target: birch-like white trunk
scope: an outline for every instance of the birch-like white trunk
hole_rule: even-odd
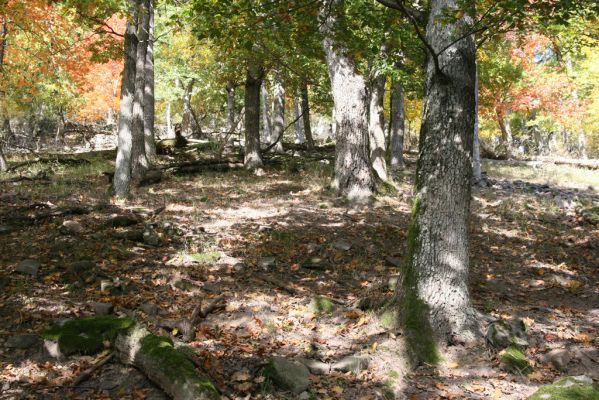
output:
[[[303,144],[305,141],[305,139],[302,127],[302,118],[300,107],[300,100],[298,96],[295,96],[294,99],[294,124],[295,144]]]

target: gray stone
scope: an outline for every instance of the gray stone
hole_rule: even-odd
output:
[[[274,257],[264,257],[260,259],[259,264],[260,267],[266,270],[267,269],[275,266],[276,264],[276,258]]]
[[[67,220],[62,223],[60,230],[64,233],[76,234],[80,234],[84,232],[84,227],[77,221],[71,220]]]
[[[265,366],[264,374],[273,381],[273,383],[281,389],[290,391],[295,394],[298,394],[306,390],[310,385],[310,373],[307,367],[298,361],[296,360],[290,360],[283,357],[275,356],[270,358],[266,367]]]
[[[388,256],[385,259],[388,264],[399,268],[402,266],[402,261],[400,258]]]
[[[40,267],[40,265],[41,265],[39,261],[31,259],[27,259],[22,261],[18,264],[16,268],[16,272],[36,277]]]
[[[308,254],[314,254],[319,252],[322,250],[322,246],[318,244],[314,243],[309,243],[307,246],[307,250]]]
[[[14,226],[10,225],[0,225],[0,235],[8,234],[11,233],[17,229]]]
[[[96,315],[107,315],[112,314],[114,309],[114,305],[112,303],[98,302],[94,302],[93,301],[92,306]]]
[[[145,303],[140,306],[140,308],[143,312],[149,316],[153,316],[157,315],[159,311],[159,307],[152,303]]]
[[[77,275],[82,275],[87,274],[91,272],[95,269],[96,265],[94,261],[88,260],[82,260],[71,263],[71,264],[69,268],[70,272]]]
[[[40,338],[36,335],[30,334],[25,334],[21,335],[17,335],[9,337],[4,345],[9,348],[24,349],[30,348],[40,342]]]
[[[332,244],[334,248],[339,250],[346,251],[350,250],[352,248],[352,244],[348,241],[344,239],[339,239],[335,241]]]
[[[303,391],[298,397],[299,400],[309,400],[310,398],[310,393],[306,391]]]
[[[346,372],[350,372],[357,373],[368,368],[369,362],[369,358],[362,356],[348,356],[333,364],[332,363],[331,369]]]
[[[179,279],[181,280],[177,280],[174,284],[174,286],[178,289],[186,291],[191,291],[199,288],[199,286],[193,282],[190,281],[186,279]]]
[[[560,371],[564,371],[571,360],[572,356],[570,351],[566,349],[554,349],[540,356],[540,362],[553,365],[556,369]]]
[[[152,230],[145,230],[143,233],[143,241],[146,245],[153,246],[155,247],[160,245],[160,239],[158,235]]]
[[[106,224],[109,226],[114,227],[126,227],[134,225],[139,223],[140,219],[135,216],[131,215],[114,215],[108,220]]]
[[[524,348],[528,346],[528,336],[526,331],[526,327],[523,321],[519,319],[514,319],[509,321],[497,321],[490,324],[487,332],[486,339],[491,346],[501,349],[513,346]]]
[[[317,360],[298,357],[297,360],[308,368],[311,373],[317,375],[329,374],[331,370],[331,365]]]

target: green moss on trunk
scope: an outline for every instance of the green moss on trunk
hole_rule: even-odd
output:
[[[422,205],[420,199],[414,199],[412,208],[411,225],[408,234],[408,247],[407,264],[403,272],[401,285],[398,285],[400,304],[400,322],[405,334],[409,352],[413,363],[417,365],[423,363],[435,364],[441,359],[432,327],[430,326],[428,305],[418,297],[418,279],[414,264],[414,258],[418,250],[420,229],[418,223],[418,218],[422,210]]]

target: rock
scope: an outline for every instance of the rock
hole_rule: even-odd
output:
[[[322,246],[318,244],[314,243],[309,243],[306,247],[308,254],[313,254],[318,253],[322,250]]]
[[[26,349],[31,347],[39,343],[41,339],[37,335],[29,334],[25,334],[19,335],[12,336],[8,338],[5,344],[6,347],[11,348],[22,349]]]
[[[180,279],[175,282],[174,285],[177,288],[184,291],[191,291],[200,287],[196,284],[186,279]]]
[[[583,375],[563,378],[551,384],[542,386],[532,395],[527,400],[573,400],[578,399],[583,400],[599,400],[599,389],[594,385],[592,379]]]
[[[152,230],[148,229],[143,232],[143,241],[146,245],[153,246],[155,247],[160,245],[160,240],[159,236]]]
[[[348,356],[333,364],[332,363],[331,369],[346,372],[350,372],[357,373],[368,368],[369,362],[369,358],[362,356]]]
[[[393,275],[389,277],[387,285],[390,292],[391,291],[395,291],[397,287],[397,285],[399,281],[399,275]]]
[[[135,225],[141,222],[139,218],[133,215],[113,215],[106,223],[107,226],[114,227],[126,227],[130,226]]]
[[[557,370],[561,371],[565,371],[566,367],[571,360],[572,356],[570,351],[566,349],[554,349],[542,355],[539,359],[542,363],[549,364],[553,365]]]
[[[311,373],[317,375],[329,374],[331,371],[331,365],[317,360],[298,357],[297,360],[308,368]]]
[[[302,268],[313,269],[321,269],[323,270],[328,268],[331,266],[329,262],[323,258],[314,256],[315,257],[310,257],[305,260],[305,261],[301,263]]]
[[[264,269],[266,270],[276,265],[276,258],[274,257],[264,257],[259,260],[259,266]]]
[[[85,229],[84,228],[78,221],[71,220],[67,220],[62,223],[60,230],[61,232],[67,234],[79,234],[83,233]]]
[[[17,272],[35,277],[37,274],[41,265],[39,261],[31,259],[28,259],[21,261],[17,266],[15,270]]]
[[[490,345],[496,348],[501,349],[513,346],[523,348],[528,347],[528,339],[526,331],[526,327],[523,321],[519,319],[515,319],[508,321],[497,321],[490,324],[487,332],[486,339]]]
[[[17,229],[14,226],[10,225],[0,225],[0,235],[8,234],[11,233]]]
[[[114,307],[112,303],[96,302],[92,302],[92,306],[96,315],[108,315],[113,313]]]
[[[144,303],[139,307],[145,314],[149,316],[153,316],[157,315],[159,311],[159,307],[152,303]]]
[[[73,274],[81,276],[82,275],[86,275],[92,273],[96,266],[95,262],[88,260],[81,260],[71,263],[69,268],[69,272]]]
[[[388,256],[385,259],[388,264],[394,266],[398,268],[402,267],[402,261],[400,258]]]
[[[517,346],[511,346],[504,350],[500,354],[500,368],[514,373],[527,374],[532,372],[532,367],[529,361],[524,353]]]
[[[122,282],[116,282],[109,280],[101,280],[100,283],[100,288],[101,292],[108,293],[111,295],[115,296],[119,296],[125,294],[125,288]]]
[[[309,400],[311,397],[309,392],[305,391],[298,396],[298,400]]]
[[[332,244],[334,248],[339,250],[346,251],[350,250],[352,248],[352,244],[348,241],[344,239],[339,239],[335,241]]]
[[[310,385],[310,373],[307,367],[298,361],[296,360],[290,360],[283,357],[275,356],[270,358],[264,370],[264,374],[267,378],[271,379],[274,384],[282,389],[298,394],[306,390]]]
[[[548,277],[548,281],[551,285],[561,287],[561,288],[574,290],[580,288],[582,285],[582,283],[574,279],[573,279],[555,274],[552,274]]]
[[[130,230],[128,231],[120,232],[116,232],[114,233],[114,237],[118,239],[123,239],[136,242],[144,242],[144,231],[138,230]]]
[[[334,305],[331,300],[325,297],[321,296],[316,296],[310,301],[309,307],[313,314],[317,315],[324,314],[332,314],[334,310]]]

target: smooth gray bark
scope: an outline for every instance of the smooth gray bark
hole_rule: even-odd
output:
[[[273,140],[279,139],[283,134],[285,126],[285,91],[280,71],[276,71],[273,84],[272,112],[273,130]],[[277,153],[283,153],[282,137],[276,144],[273,151]]]
[[[409,237],[408,261],[398,293],[403,324],[407,339],[417,361],[435,361],[434,352],[429,349],[434,342],[446,343],[467,342],[475,339],[478,333],[468,287],[469,271],[469,223],[472,169],[472,152],[475,115],[475,86],[476,64],[474,39],[469,36],[454,44],[438,56],[438,65],[429,52],[427,61],[424,102],[419,147],[419,159],[416,175],[416,193]],[[437,54],[465,29],[470,17],[466,14],[453,21],[439,22],[445,20],[446,10],[458,9],[458,0],[431,0],[425,39]]]
[[[196,80],[192,79],[185,88],[182,100],[183,104],[183,111],[181,127],[183,136],[188,137],[193,134],[192,124],[191,105],[191,98],[194,84]]]
[[[348,54],[348,50],[335,41],[335,33],[338,27],[338,20],[343,14],[343,0],[325,0],[322,5],[321,14],[321,32],[323,36],[323,49],[325,53],[334,102],[336,126],[336,143],[335,176],[331,187],[352,202],[367,203],[375,190],[375,179],[370,165],[368,137],[367,98],[366,83],[364,77],[358,73],[354,61]]]
[[[403,168],[404,164],[403,152],[404,148],[405,126],[404,93],[403,87],[401,83],[398,79],[393,79],[391,90],[391,111],[390,115],[391,119],[390,146],[390,160],[391,168],[395,169],[399,169]]]
[[[132,127],[132,120],[133,102],[135,89],[136,57],[137,38],[136,34],[137,18],[137,9],[135,1],[131,1],[134,12],[132,18],[128,21],[124,37],[124,68],[122,76],[119,116],[118,143],[118,147],[115,173],[113,183],[116,196],[123,198],[128,196],[131,176]]]
[[[231,132],[235,130],[236,121],[235,108],[235,86],[233,81],[229,81],[227,88],[227,111],[228,131]]]
[[[145,71],[147,49],[149,34],[149,22],[150,18],[149,9],[149,4],[150,0],[141,0],[140,3],[137,31],[136,65],[135,82],[135,90],[132,114],[132,144],[131,167],[131,178],[138,179],[142,177],[149,167],[145,152],[144,123]]]
[[[262,135],[263,140],[263,144],[269,145],[268,144],[272,143],[272,132],[271,119],[268,108],[268,95],[266,85],[262,84],[261,87],[261,105],[262,115],[263,137]]]
[[[479,117],[478,113],[479,107],[479,97],[478,90],[479,86],[478,77],[478,67],[476,72],[475,91],[475,114],[473,146],[473,183],[477,183],[482,180],[481,159],[480,153],[479,132]]]
[[[311,128],[310,116],[309,95],[307,83],[303,81],[301,89],[301,107],[303,126],[303,131],[306,142],[309,150],[314,148],[314,141]]]
[[[260,149],[260,96],[263,72],[261,67],[249,64],[247,71],[245,86],[245,149],[244,164],[246,168],[251,170],[263,166]]]
[[[368,122],[369,136],[370,158],[373,169],[379,178],[384,181],[388,181],[387,166],[386,167],[385,152],[384,115],[384,110],[383,106],[386,77],[382,72],[373,72],[370,85],[369,118]]]
[[[0,16],[0,74],[4,68],[4,62],[6,43],[8,33],[7,26],[7,16]],[[4,134],[8,134],[10,132],[1,132],[5,130],[0,131],[0,171],[6,172],[8,168],[8,166],[3,150],[3,144]],[[1,115],[3,113],[0,113],[0,117],[2,117],[3,121],[8,121],[6,115]],[[8,124],[9,129],[10,131],[10,124]]]
[[[165,113],[166,124],[167,132],[167,137],[171,137],[174,135],[174,131],[172,123],[171,108],[171,102],[167,101]]]
[[[155,127],[155,89],[154,66],[154,0],[149,0],[149,19],[148,28],[149,34],[146,54],[145,69],[144,111],[144,138],[145,152],[147,159],[150,164],[154,163],[156,156],[156,149],[154,133]]]
[[[300,104],[301,102],[299,96],[295,96],[294,99],[294,126],[295,144],[303,144],[305,141],[305,139],[302,127],[301,115]]]

